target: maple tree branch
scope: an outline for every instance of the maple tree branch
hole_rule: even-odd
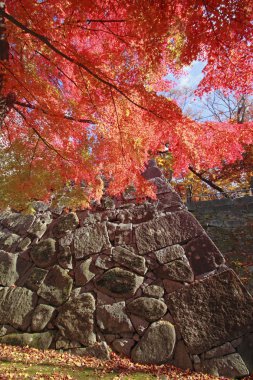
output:
[[[192,166],[190,166],[188,167],[191,172],[196,175],[199,179],[207,184],[214,189],[223,194],[225,198],[229,198],[228,194],[220,187],[214,183],[210,180],[205,178],[202,174],[197,172]]]
[[[62,155],[57,149],[42,136],[37,130],[37,129],[32,126],[31,125],[27,120],[26,116],[19,110],[14,106],[13,107],[13,108],[23,119],[29,126],[43,143],[51,150],[52,150],[64,160],[66,161],[70,161]]]
[[[26,103],[17,101],[14,101],[14,104],[18,105],[22,107],[28,108],[36,110],[36,109],[41,111],[45,114],[48,115],[52,115],[45,110],[43,108],[39,108],[35,106],[30,103]],[[91,120],[87,119],[77,119],[73,117],[65,115],[59,115],[68,120],[69,120],[77,122],[84,123],[94,124],[95,123]],[[59,116],[57,115],[53,115],[54,116]]]
[[[31,159],[29,166],[29,176],[31,179],[32,167],[33,161],[35,157],[36,151],[40,140],[39,136],[35,144],[35,145]]]
[[[115,101],[112,91],[111,89],[111,93],[112,101],[114,106],[117,122],[117,126],[119,131],[120,141],[121,148],[122,154],[122,158],[121,156],[122,160],[124,157],[125,161],[126,161],[124,149],[123,141],[122,136],[122,132],[120,127],[118,114]]]
[[[164,120],[164,118],[153,111],[143,106],[132,99],[126,94],[122,90],[112,83],[104,79],[100,76],[94,72],[87,66],[75,59],[69,56],[65,53],[52,44],[47,37],[34,31],[34,30],[29,28],[16,19],[11,15],[7,13],[0,9],[0,14],[1,14],[12,23],[27,33],[33,36],[47,46],[58,55],[59,55],[68,61],[74,64],[83,69],[93,77],[102,83],[114,90],[120,94],[130,102],[137,107],[154,115],[154,116]]]

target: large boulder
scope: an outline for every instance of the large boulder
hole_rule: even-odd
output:
[[[115,262],[127,268],[131,271],[135,272],[141,275],[145,274],[147,270],[144,257],[135,254],[127,249],[126,249],[122,247],[117,247],[113,249],[113,253],[112,257]]]
[[[110,247],[110,243],[107,231],[105,224],[98,225],[88,225],[84,227],[79,228],[75,231],[74,242],[74,251],[76,259],[80,259],[91,255],[95,253],[98,253]]]
[[[0,288],[0,324],[8,324],[14,327],[23,331],[27,329],[31,322],[32,314],[37,302],[37,297],[35,293],[28,289],[19,287],[14,288],[12,287],[7,287],[3,288]]]
[[[46,268],[56,263],[57,258],[55,244],[56,243],[54,239],[48,238],[49,239],[42,240],[31,248],[31,252],[30,254],[32,259],[36,265],[37,266],[41,268]]]
[[[71,212],[58,218],[57,222],[54,224],[53,228],[53,232],[54,236],[59,237],[61,237],[65,235],[67,231],[73,231],[78,226],[79,222],[79,220],[77,215],[75,212]]]
[[[159,319],[166,313],[167,309],[167,307],[165,303],[161,301],[154,298],[148,297],[140,297],[128,303],[127,308],[128,311],[133,314],[141,317],[151,322]]]
[[[9,286],[14,285],[19,276],[16,270],[17,259],[18,255],[7,252],[1,250],[0,253],[0,285],[5,286]]]
[[[198,236],[204,231],[195,218],[187,211],[179,211],[161,217],[139,225],[135,229],[136,243],[140,254],[144,254],[149,252],[158,250],[162,248],[184,242]]]
[[[32,318],[31,329],[35,332],[39,332],[43,330],[47,325],[50,321],[54,313],[55,309],[55,308],[49,305],[43,304],[39,304],[34,311]]]
[[[160,364],[165,363],[172,358],[174,348],[176,340],[175,328],[170,322],[166,321],[159,321],[153,323],[144,334],[140,341],[133,349],[131,353],[131,357],[134,362],[149,364]]]
[[[63,336],[72,341],[76,341],[81,343],[86,346],[93,345],[96,341],[96,337],[94,333],[94,320],[93,316],[95,309],[95,300],[91,293],[83,293],[78,296],[71,299],[67,302],[60,308],[59,313],[55,322],[60,331]]]
[[[185,342],[191,354],[204,352],[211,349],[212,347],[219,346],[227,341],[238,337],[247,331],[247,326],[252,323],[253,303],[253,299],[247,292],[232,270],[228,270],[210,277],[203,281],[197,282],[187,287],[183,287],[176,292],[170,293],[167,297],[167,302],[168,308],[179,328]]]
[[[186,257],[184,256],[183,258],[172,261],[166,264],[161,265],[157,270],[156,273],[157,273],[159,278],[165,279],[169,279],[174,281],[185,282],[192,282],[194,279],[194,275],[189,263]]]
[[[104,305],[97,307],[96,317],[99,328],[104,332],[109,334],[114,332],[121,333],[128,333],[134,331],[131,321],[126,313],[125,307],[125,303],[123,300],[122,302],[118,302],[111,305]]]
[[[12,333],[3,337],[0,337],[0,342],[1,344],[5,344],[17,346],[21,346],[26,347],[26,346],[44,350],[49,348],[53,340],[55,333],[54,331],[46,331],[48,332],[36,333]]]
[[[62,304],[67,301],[70,296],[73,284],[73,279],[68,275],[67,271],[63,269],[60,266],[56,265],[50,269],[41,285],[40,286],[37,292],[37,294],[45,300],[51,305],[58,306]]]
[[[231,377],[235,378],[240,378],[249,374],[249,372],[244,362],[241,357],[238,353],[234,353],[229,355],[218,358],[214,358],[209,360],[205,360],[199,367],[197,367],[199,371],[217,376],[222,376],[231,378]]]
[[[127,298],[133,296],[142,283],[144,278],[140,276],[138,276],[131,272],[117,267],[107,271],[96,281],[96,285],[100,291],[105,293],[114,297]]]

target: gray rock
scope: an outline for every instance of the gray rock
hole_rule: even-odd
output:
[[[149,322],[146,320],[137,316],[132,314],[130,317],[132,323],[138,335],[143,335],[145,331],[149,325]]]
[[[239,354],[236,353],[219,358],[210,359],[203,362],[197,367],[199,371],[217,376],[222,376],[231,378],[232,377],[240,377],[245,376],[249,374],[249,372],[244,362]]]
[[[59,246],[64,248],[65,247],[70,246],[73,240],[74,234],[73,236],[73,231],[66,230],[65,233],[65,235],[60,238],[59,241]]]
[[[19,235],[12,233],[8,232],[0,231],[0,249],[11,252],[11,251],[15,251],[16,248],[21,239]]]
[[[96,260],[95,265],[97,267],[105,270],[111,268],[113,265],[112,257],[111,257],[107,255],[99,255]]]
[[[204,358],[207,359],[209,359],[217,357],[221,357],[232,353],[235,353],[235,349],[234,348],[230,342],[226,342],[226,343],[218,347],[216,347],[208,351],[204,354]]]
[[[169,279],[174,281],[185,282],[192,282],[194,279],[194,275],[192,270],[186,257],[182,259],[178,259],[166,264],[161,265],[158,269],[157,267],[156,273],[157,273],[159,278],[165,279]]]
[[[36,294],[29,290],[25,288],[18,287],[14,288],[6,287],[4,288],[0,288],[0,324],[7,324],[21,330],[26,330],[31,323],[32,313],[35,307],[37,300]]]
[[[110,358],[110,351],[108,345],[105,343],[107,342],[97,342],[91,346],[83,348],[77,348],[71,349],[68,351],[72,354],[79,355],[77,356],[82,356],[86,357],[86,356],[90,357],[94,357],[99,359],[102,360],[109,360]]]
[[[71,293],[72,288],[73,284],[73,280],[66,271],[57,265],[55,265],[50,269],[45,278],[43,282],[36,293],[40,296],[50,304],[54,306],[58,306],[62,304],[67,301]]]
[[[167,307],[165,303],[161,301],[154,298],[146,297],[141,297],[132,301],[127,304],[127,310],[131,313],[145,319],[150,322],[155,321],[159,319],[166,313],[167,309]]]
[[[162,249],[155,252],[155,255],[157,259],[160,264],[165,264],[170,262],[176,259],[179,259],[185,257],[184,249],[178,244],[171,246]]]
[[[57,340],[55,344],[55,348],[58,350],[59,349],[63,349],[65,350],[73,348],[77,348],[81,347],[81,343],[75,341],[71,341],[67,339],[62,336],[60,336]]]
[[[39,332],[43,330],[50,321],[52,317],[55,310],[55,308],[49,305],[41,304],[39,304],[34,311],[32,318],[32,321],[31,328],[33,332]]]
[[[98,224],[97,226],[91,225],[79,228],[75,231],[74,242],[74,251],[76,259],[80,259],[92,255],[90,254],[98,253],[110,247],[110,244],[105,224]]]
[[[48,332],[36,333],[13,333],[0,338],[0,343],[3,344],[18,346],[22,346],[24,347],[26,346],[44,350],[49,348],[52,342],[55,333],[52,331],[46,331]]]
[[[125,302],[121,301],[123,302],[118,302],[111,305],[104,305],[97,307],[96,316],[98,325],[101,330],[106,333],[123,333],[134,332],[134,330],[131,321],[127,315],[125,309]]]
[[[49,209],[50,205],[50,204],[45,202],[39,201],[33,201],[32,203],[32,207],[36,212],[37,213],[43,213],[47,211]]]
[[[28,248],[31,243],[31,239],[28,237],[25,238],[19,243],[18,248],[19,249],[23,251],[24,251]]]
[[[59,311],[59,314],[56,319],[56,325],[59,329],[64,337],[72,341],[76,341],[81,343],[86,346],[94,344],[96,341],[96,337],[94,333],[94,320],[93,316],[95,309],[95,300],[91,293],[83,293],[78,296],[72,299],[71,299],[62,306]]]
[[[117,247],[113,249],[113,260],[117,263],[129,269],[134,272],[139,273],[137,274],[143,275],[146,273],[147,269],[145,263],[145,259],[141,256],[136,255],[132,252],[122,247]]]
[[[37,216],[36,219],[32,225],[29,229],[28,232],[32,235],[36,237],[40,238],[43,236],[47,229],[48,224],[50,224],[52,220],[50,216],[52,215],[48,212],[48,213],[41,215]]]
[[[184,370],[192,370],[193,368],[192,362],[188,353],[185,345],[183,341],[181,340],[182,341],[178,341],[175,348],[174,356],[174,360],[173,364],[178,368],[180,368]]]
[[[146,286],[143,290],[143,294],[146,295],[150,297],[159,298],[163,297],[164,293],[164,289],[160,286],[156,285],[148,285],[150,286]]]
[[[31,226],[35,220],[35,216],[31,215],[26,215],[17,213],[13,213],[9,211],[5,213],[1,222],[6,227],[17,234],[22,236],[22,235],[26,234],[28,230]]]
[[[0,335],[1,337],[6,335],[17,331],[16,329],[11,326],[7,325],[1,325],[0,328]]]
[[[26,287],[34,291],[37,291],[44,280],[48,272],[49,271],[41,268],[35,267],[34,267],[25,275],[24,284]]]
[[[18,255],[7,252],[1,250],[0,253],[0,285],[5,286],[9,286],[14,285],[19,276],[16,270],[17,259]]]
[[[99,305],[112,304],[116,302],[115,298],[110,297],[107,295],[98,291],[99,290],[95,290],[97,298],[97,305]]]
[[[53,229],[52,231],[54,236],[57,237],[61,237],[66,234],[66,231],[74,231],[77,226],[78,226],[79,222],[79,220],[77,214],[74,212],[70,212],[69,214],[63,215],[58,218],[56,223],[53,227]]]
[[[166,279],[164,279],[163,282],[164,287],[166,292],[169,293],[176,291],[185,285],[183,285],[183,284],[179,282]]]
[[[37,266],[41,268],[46,268],[56,263],[57,257],[56,253],[55,244],[56,243],[54,239],[49,238],[39,242],[39,243],[35,245],[31,248],[31,252],[30,254],[32,259],[36,265]]]
[[[144,254],[148,252],[155,251],[168,246],[177,244],[193,238],[199,235],[203,232],[202,228],[195,218],[187,211],[178,211],[180,212],[175,212],[140,225],[135,228],[136,243],[140,254]]]
[[[143,363],[148,364],[161,364],[167,362],[172,356],[176,340],[176,336],[174,326],[170,322],[164,321],[160,321],[158,322],[154,322],[147,330],[137,345],[133,349],[131,353],[131,359],[135,362]]]
[[[118,353],[126,356],[129,357],[130,355],[131,350],[135,343],[136,342],[132,339],[126,339],[120,338],[122,339],[115,339],[112,344],[113,349]]]
[[[120,298],[133,296],[142,283],[144,278],[140,276],[138,276],[131,272],[116,267],[105,272],[101,277],[101,278],[96,281],[97,286],[100,291],[105,293],[114,297],[120,297]]]
[[[57,254],[58,264],[64,269],[73,269],[73,263],[71,249],[69,246],[64,246],[66,247],[59,247],[59,250]]]
[[[117,225],[117,226],[115,234],[114,244],[118,246],[121,245],[126,244],[124,245],[132,244],[133,239],[132,224],[128,223],[129,224],[121,223]],[[120,217],[123,221],[125,218],[125,217],[124,213],[119,213],[117,216],[118,220]]]
[[[90,269],[90,266],[92,262],[92,258],[90,258],[86,260],[79,263],[79,261],[77,264],[75,268],[75,282],[76,286],[82,286],[84,285],[92,279],[95,275]]]
[[[216,346],[220,346],[227,341],[234,339],[240,336],[247,330],[247,326],[252,323],[253,301],[252,297],[247,292],[233,271],[228,270],[186,287],[181,288],[176,292],[171,293],[167,296],[166,301],[169,310],[175,322],[179,327],[181,333],[190,353],[195,354],[207,351]]]
[[[217,267],[225,262],[224,258],[217,248],[207,235],[205,233],[200,236],[188,242],[184,247],[187,256],[194,271],[195,275],[200,275],[215,270]]]
[[[250,372],[251,374],[253,371],[253,333],[252,333],[245,336],[244,336],[241,342],[237,348],[238,353],[239,353],[246,365]]]

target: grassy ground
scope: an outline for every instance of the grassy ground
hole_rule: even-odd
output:
[[[41,351],[31,348],[0,345],[0,380],[11,379],[19,380],[23,379],[44,380],[65,380],[100,379],[107,380],[111,379],[118,380],[126,380],[177,379],[186,379],[199,380],[213,378],[207,376],[203,377],[196,374],[192,374],[175,369],[170,366],[149,366],[134,364],[129,359],[120,358],[113,354],[111,360],[104,361],[93,358],[87,358],[75,356],[65,353],[51,350]]]
[[[124,375],[125,374],[120,375],[115,373],[104,373],[100,370],[83,368],[65,368],[61,366],[47,365],[36,365],[20,363],[10,363],[0,362],[0,379],[21,379],[46,379],[59,379],[63,380],[67,379],[86,380],[92,380],[97,379],[110,380],[114,379],[127,380],[131,379],[136,380],[149,380],[156,379],[156,376],[143,373],[137,373],[129,375],[128,374]]]
[[[104,361],[93,358],[85,358],[59,352],[53,350],[41,351],[31,348],[0,345],[0,380],[21,380],[25,379],[38,380],[94,380],[98,379],[109,380],[153,380],[157,379],[162,380],[210,380],[227,379],[187,371],[183,371],[168,365],[157,366],[153,365],[148,366],[134,363],[127,359],[118,357],[113,353],[110,360]],[[246,379],[253,380],[253,377]]]

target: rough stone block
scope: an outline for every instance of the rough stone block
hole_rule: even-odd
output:
[[[31,327],[32,331],[37,332],[39,332],[43,330],[50,321],[52,317],[55,310],[55,308],[49,305],[43,304],[39,304],[34,311],[32,318],[32,322]]]
[[[30,254],[32,259],[36,265],[37,266],[41,268],[46,268],[56,263],[57,259],[55,244],[56,243],[54,239],[49,238],[49,239],[42,240],[31,248],[31,252]]]
[[[104,305],[97,307],[96,317],[98,325],[101,330],[106,333],[125,333],[134,332],[134,330],[131,321],[126,313],[125,306],[125,302],[121,301],[123,302],[118,302],[111,305]]]
[[[148,297],[139,297],[132,301],[127,304],[127,310],[131,313],[138,316],[151,322],[155,321],[161,318],[166,313],[167,309],[167,307],[165,303],[161,301],[154,298]]]
[[[174,326],[170,322],[164,321],[160,321],[158,322],[154,322],[147,330],[137,345],[133,348],[131,353],[131,357],[134,362],[143,363],[161,364],[167,362],[172,356],[176,340],[176,336]]]
[[[73,284],[73,280],[66,271],[57,265],[55,265],[50,269],[41,285],[36,293],[40,296],[50,304],[54,306],[58,306],[62,304],[67,301],[71,293],[72,288]]]
[[[124,270],[120,268],[116,267],[107,271],[96,281],[96,285],[100,291],[105,293],[113,297],[128,298],[134,295],[142,283],[144,278],[140,276],[138,276],[133,273],[129,271]]]
[[[115,339],[112,344],[112,345],[114,349],[117,353],[122,354],[129,357],[130,355],[131,350],[135,343],[136,342],[132,339],[126,339],[120,338],[122,339]]]
[[[52,331],[46,331],[48,332],[36,333],[22,333],[24,334],[17,333],[13,333],[0,338],[0,343],[3,344],[18,346],[22,346],[24,347],[26,346],[44,350],[49,348],[52,342],[55,333]]]
[[[79,222],[79,220],[77,214],[74,212],[70,212],[70,213],[60,216],[55,224],[54,224],[52,232],[55,237],[61,237],[66,234],[66,231],[73,231],[78,226]]]
[[[90,258],[86,260],[81,262],[78,262],[75,268],[75,285],[78,286],[82,286],[84,285],[92,279],[95,275],[90,269],[91,264],[92,262],[92,258]]]
[[[169,310],[175,322],[178,326],[190,353],[195,354],[207,351],[216,346],[220,346],[227,341],[239,337],[252,322],[253,304],[253,300],[232,270],[228,270],[215,275],[207,278],[207,279],[180,289],[176,292],[171,293],[167,296],[166,301]]]
[[[60,308],[59,313],[56,320],[56,325],[59,329],[64,337],[72,341],[76,341],[81,343],[86,346],[93,345],[96,341],[96,337],[94,333],[94,319],[93,317],[95,309],[95,300],[91,293],[83,293],[78,296],[72,299],[67,302]]]
[[[147,270],[144,257],[136,255],[130,251],[122,247],[116,247],[113,251],[112,257],[115,262],[127,268],[132,271],[137,273],[141,275],[145,274]]]
[[[0,285],[5,286],[10,286],[14,284],[19,277],[18,272],[17,274],[16,267],[17,259],[18,255],[7,252],[1,250],[0,253]]]
[[[217,267],[225,262],[224,258],[212,241],[209,238],[206,234],[204,234],[192,240],[185,245],[184,244],[185,253],[189,260],[195,274],[198,275],[206,273],[217,269]]]
[[[158,250],[162,248],[184,242],[194,238],[203,233],[203,229],[194,217],[188,211],[178,211],[160,218],[154,219],[146,223],[140,225],[135,228],[136,243],[140,254],[144,254],[149,252]]]
[[[164,289],[160,286],[156,285],[150,285],[143,288],[143,294],[150,297],[159,298],[163,297],[164,293]]]
[[[36,294],[29,290],[25,288],[18,287],[14,288],[10,287],[6,287],[4,288],[0,288],[0,324],[7,324],[12,326],[23,331],[27,329],[31,322],[32,313],[36,305],[37,299]]]
[[[76,259],[80,259],[102,251],[110,247],[110,243],[105,224],[99,224],[95,226],[94,225],[90,225],[83,227],[79,228],[75,231],[74,242],[74,251]]]
[[[167,279],[175,281],[184,282],[192,282],[194,279],[194,275],[192,270],[186,257],[181,258],[183,259],[178,259],[170,262],[166,264],[164,264],[157,268],[156,272],[155,272],[158,278]]]
[[[155,252],[155,255],[157,259],[160,264],[165,264],[177,259],[179,259],[185,257],[185,253],[184,250],[180,245],[176,244],[177,245],[170,246],[163,249],[159,250]]]
[[[249,374],[249,372],[244,362],[239,354],[235,353],[220,358],[216,358],[204,361],[197,367],[199,371],[217,376],[222,376],[232,378],[245,376]]]

